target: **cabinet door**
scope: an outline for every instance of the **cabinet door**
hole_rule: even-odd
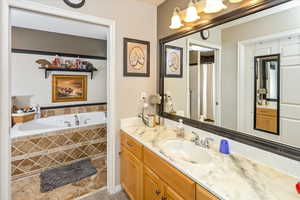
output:
[[[139,160],[131,153],[125,148],[122,145],[121,150],[121,183],[123,187],[123,188],[129,196],[131,200],[141,200],[142,198],[142,176],[143,166],[141,161]]]
[[[199,185],[197,185],[196,190],[196,200],[218,200],[218,198],[213,195]]]
[[[144,190],[143,195],[144,196],[143,200],[160,200],[162,199],[163,189],[162,183],[159,177],[152,171],[149,168],[145,167],[144,166],[143,177],[143,186]]]
[[[187,199],[182,198],[179,194],[178,194],[171,188],[169,186],[165,185],[164,188],[164,195],[162,199],[163,200],[189,200]]]

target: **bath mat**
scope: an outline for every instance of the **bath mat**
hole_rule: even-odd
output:
[[[76,182],[82,179],[93,175],[97,173],[97,169],[92,165],[91,160],[92,159],[86,159],[64,166],[47,170],[41,173],[40,177],[41,183],[40,189],[42,193],[50,191],[70,183]]]

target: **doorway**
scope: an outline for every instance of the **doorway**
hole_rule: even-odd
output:
[[[1,132],[10,133],[10,128],[11,124],[10,120],[12,103],[11,98],[11,61],[10,63],[11,55],[10,49],[11,47],[11,19],[10,17],[12,9],[20,9],[27,12],[33,13],[37,13],[78,22],[92,25],[96,27],[107,27],[107,68],[110,70],[107,70],[107,109],[108,113],[107,118],[107,172],[108,170],[107,179],[107,189],[109,193],[113,193],[117,191],[115,184],[115,132],[116,134],[115,125],[114,95],[115,59],[115,21],[91,16],[56,8],[45,7],[35,3],[12,1],[8,3],[2,0],[1,5],[1,23],[3,28],[9,30],[1,32],[1,91],[0,89],[1,95]],[[11,158],[10,153],[11,149],[10,134],[1,134],[1,153],[3,160],[1,163],[1,199],[11,199],[11,189],[10,185],[11,171]]]

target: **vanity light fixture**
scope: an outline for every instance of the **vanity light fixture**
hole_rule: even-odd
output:
[[[177,29],[183,26],[182,21],[181,23],[181,19],[179,15],[180,10],[178,7],[174,9],[173,15],[171,21],[171,25],[168,27],[172,29]]]
[[[200,17],[198,14],[197,9],[194,2],[192,1],[194,0],[190,0],[190,2],[186,12],[186,16],[184,20],[186,22],[193,22],[201,18]]]
[[[207,13],[216,13],[222,10],[228,8],[226,7],[228,6],[224,5],[223,0],[206,0],[206,5],[204,9],[204,12]]]
[[[244,1],[242,0],[229,0],[230,3],[238,3]]]

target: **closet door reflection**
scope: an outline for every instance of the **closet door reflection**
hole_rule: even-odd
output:
[[[254,129],[279,135],[279,104],[280,106],[279,95],[280,61],[280,54],[272,55],[261,56],[255,57],[255,97],[254,120]]]

